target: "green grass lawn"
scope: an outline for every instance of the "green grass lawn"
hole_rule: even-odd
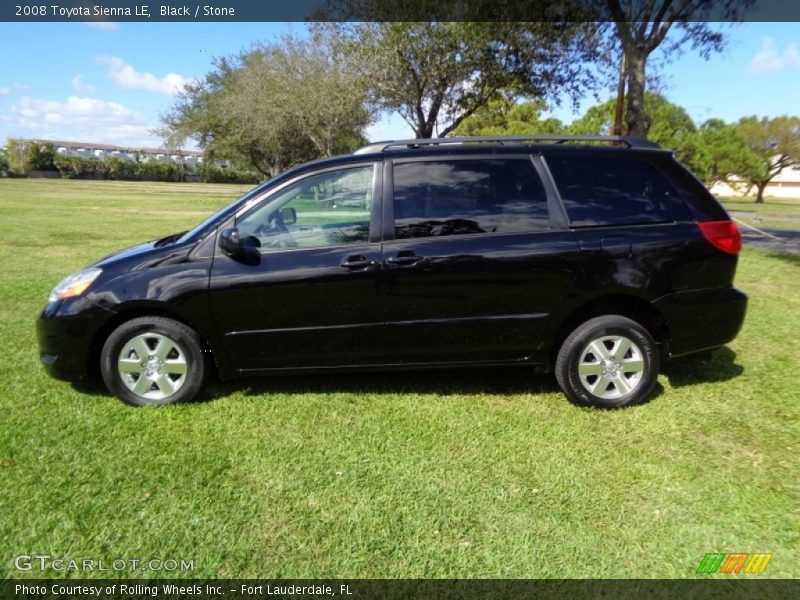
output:
[[[83,391],[48,378],[38,364],[33,324],[51,287],[64,275],[115,249],[189,227],[244,189],[233,186],[57,181],[0,180],[0,468],[0,577],[36,577],[41,572],[14,570],[13,557],[21,553],[96,559],[152,558],[194,560],[193,571],[117,573],[121,576],[246,577],[401,577],[406,578],[691,577],[706,552],[774,552],[764,577],[800,577],[799,390],[800,261],[745,249],[736,283],[750,294],[749,315],[738,339],[707,362],[685,359],[670,364],[659,379],[661,391],[647,405],[616,411],[580,409],[567,402],[551,377],[511,370],[302,377],[214,384],[208,401],[173,407],[134,409],[97,390]],[[83,577],[93,574],[48,572],[44,575]]]

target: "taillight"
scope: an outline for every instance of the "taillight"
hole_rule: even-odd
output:
[[[736,255],[740,252],[742,244],[741,232],[736,224],[730,220],[724,221],[702,222],[698,223],[701,231],[707,241],[720,250],[727,253]]]

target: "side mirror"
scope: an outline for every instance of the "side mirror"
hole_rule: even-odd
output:
[[[285,207],[280,209],[280,213],[281,219],[285,225],[291,225],[297,223],[297,214],[296,210],[292,207]]]
[[[219,235],[218,245],[223,252],[234,260],[250,265],[256,265],[260,263],[261,255],[259,248],[260,245],[257,238],[249,236],[242,240],[239,235],[239,231],[237,227],[230,227],[221,231]]]

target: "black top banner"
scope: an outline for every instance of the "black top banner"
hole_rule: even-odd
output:
[[[12,1],[5,0],[0,7],[0,21],[9,22],[241,22],[380,21],[610,21],[606,0],[556,0],[549,2],[541,0],[292,0],[288,2],[268,0],[65,0]],[[692,11],[687,21],[708,22],[744,21],[761,22],[800,21],[800,3],[795,0],[742,0],[732,3],[707,0],[692,0],[698,9]],[[622,5],[635,18],[638,8],[651,0],[623,0]],[[665,15],[676,5],[683,4],[675,0],[658,0],[667,8]],[[725,5],[734,6],[731,12]]]

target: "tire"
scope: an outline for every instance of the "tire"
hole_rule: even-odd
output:
[[[137,406],[171,404],[188,401],[194,398],[202,387],[208,371],[200,338],[192,329],[181,323],[171,319],[153,316],[133,319],[124,323],[112,332],[104,344],[101,354],[101,373],[107,388],[123,402]]]
[[[557,355],[555,373],[558,383],[568,399],[577,405],[614,408],[634,405],[643,401],[651,394],[656,383],[660,365],[660,361],[656,343],[648,331],[635,321],[619,315],[607,315],[591,319],[578,326],[564,341]]]

